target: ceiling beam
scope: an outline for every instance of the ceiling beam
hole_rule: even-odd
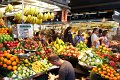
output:
[[[80,6],[72,7],[72,9],[84,8],[97,7],[109,5],[120,4],[120,1],[115,1],[117,2],[110,2],[106,3],[94,4],[90,5]]]

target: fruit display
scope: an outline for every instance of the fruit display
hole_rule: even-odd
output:
[[[14,8],[13,7],[11,4],[8,4],[5,8],[5,12],[9,12],[13,11]]]
[[[22,49],[14,49],[13,52],[13,54],[24,54],[24,50]]]
[[[24,22],[29,23],[36,24],[40,24],[44,21],[45,21],[49,20],[54,19],[54,13],[51,12],[50,14],[50,12],[46,13],[42,14],[44,13],[39,12],[39,9],[32,7],[25,7],[24,10]],[[17,20],[18,22],[22,22],[22,13],[16,13],[14,16],[14,20]]]
[[[112,53],[111,49],[107,47],[103,44],[99,46],[99,48],[95,51],[97,55],[98,54],[102,59],[104,56],[104,54],[112,54]]]
[[[2,43],[6,41],[12,41],[13,40],[11,36],[6,34],[1,34],[0,37],[0,42]]]
[[[15,80],[19,80],[23,79],[28,78],[31,76],[35,75],[36,73],[32,70],[30,68],[23,66],[25,65],[21,65],[19,66],[18,66],[17,70],[16,70],[12,72],[10,77]]]
[[[32,65],[32,70],[36,72],[37,73],[48,71],[51,65],[52,64],[47,64],[49,63],[45,60],[41,61],[38,61],[34,62],[30,65]]]
[[[119,53],[115,53],[111,55],[110,54],[106,54],[104,57],[105,60],[106,58],[106,62],[110,64],[110,66],[111,66],[116,70],[120,68],[120,61],[119,63],[120,59],[120,54]]]
[[[77,47],[79,51],[80,51],[87,48],[86,44],[83,42],[81,40],[79,44],[77,44],[76,49]]]
[[[37,42],[32,39],[26,39],[24,42],[24,48],[28,50],[37,50],[38,46],[39,47],[37,43]]]
[[[8,32],[6,32],[10,29],[6,28],[0,28],[0,34],[8,34]]]
[[[8,49],[12,49],[16,48],[19,42],[17,41],[5,41],[4,43]]]
[[[96,55],[94,51],[91,51],[93,50],[89,48],[88,50],[83,50],[82,49],[81,54],[78,58],[79,62],[80,65],[91,66],[96,66],[102,64],[102,60],[97,54]]]
[[[60,55],[71,57],[79,58],[77,57],[80,55],[82,54],[78,51],[79,50],[71,45],[69,46],[67,46],[64,50],[60,52]]]
[[[55,53],[60,54],[60,52],[64,50],[66,47],[65,43],[60,39],[58,38],[57,37],[56,41],[51,43],[50,45],[55,52]]]
[[[17,69],[17,65],[19,62],[19,60],[17,56],[14,56],[6,51],[3,52],[5,53],[1,56],[0,57],[0,66],[1,66],[6,69],[11,70],[16,70]]]
[[[104,65],[99,65],[98,67],[94,67],[92,70],[92,72],[93,72],[100,75],[101,77],[109,80],[120,80],[120,73],[116,72],[112,67],[107,64],[102,64]]]
[[[1,17],[0,19],[0,26],[4,27],[5,26],[4,21]]]

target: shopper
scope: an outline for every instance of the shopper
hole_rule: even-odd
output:
[[[82,35],[82,31],[79,30],[78,33],[74,38],[73,43],[74,41],[74,46],[76,46],[79,42],[80,44],[80,41],[84,42],[84,39]]]
[[[102,37],[102,31],[103,33],[102,29],[99,29],[99,37]]]
[[[99,29],[99,33],[98,36],[101,37],[102,37],[102,34],[103,30],[101,29]],[[102,40],[100,40],[100,46],[102,44]]]
[[[103,31],[102,35],[103,33],[103,38],[102,43],[106,45],[108,47],[109,47],[109,43],[108,36],[108,31],[107,30]]]
[[[49,62],[53,64],[54,65],[61,67],[60,68],[58,73],[59,73],[57,77],[58,79],[59,80],[75,80],[75,72],[73,67],[71,63],[67,61],[61,59],[55,54],[50,54],[48,57]]]
[[[64,33],[64,42],[68,42],[72,44],[73,44],[72,33],[71,34],[72,27],[67,27],[67,28]]]
[[[90,32],[88,32],[89,37],[87,39],[87,47],[90,48],[92,47],[91,37],[92,33]]]
[[[104,38],[102,37],[99,38],[98,35],[98,28],[94,28],[93,31],[91,38],[92,44],[93,47],[98,48],[100,44],[100,40]]]
[[[50,43],[54,41],[56,41],[56,40],[58,36],[55,32],[54,29],[52,29],[50,30],[49,41],[48,42]]]

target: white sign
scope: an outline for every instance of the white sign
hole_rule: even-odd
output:
[[[17,24],[18,36],[18,38],[32,38],[33,36],[33,25],[31,24]]]

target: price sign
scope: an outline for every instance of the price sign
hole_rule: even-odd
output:
[[[18,38],[32,38],[33,36],[33,25],[31,24],[17,24],[18,36]]]

